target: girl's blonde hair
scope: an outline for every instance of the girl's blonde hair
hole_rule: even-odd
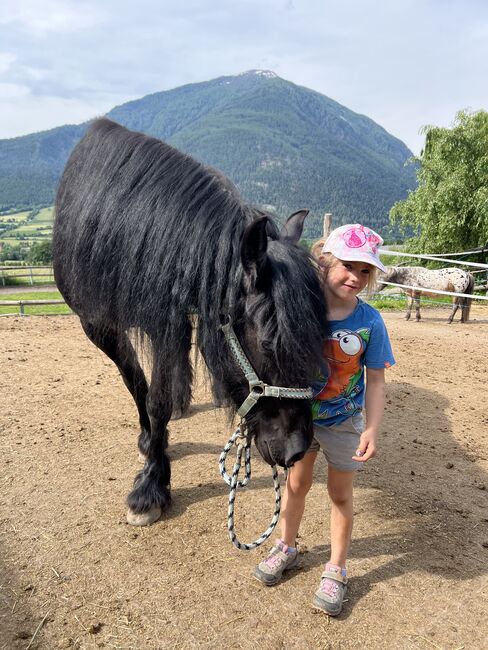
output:
[[[321,253],[326,239],[322,238],[312,244],[310,251],[313,258],[317,264],[318,269],[322,279],[325,280],[328,272],[334,265],[341,261],[331,253]],[[375,293],[377,286],[377,272],[378,270],[374,265],[368,264],[370,271],[366,288],[366,294],[369,295]]]

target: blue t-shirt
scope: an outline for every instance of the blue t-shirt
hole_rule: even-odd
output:
[[[359,299],[355,309],[346,319],[330,321],[331,336],[324,342],[324,353],[329,369],[329,376],[320,376],[312,385],[313,392],[312,411],[314,424],[326,426],[339,423],[361,412],[363,407],[365,390],[364,367],[375,369],[388,368],[395,363],[386,327],[379,312]]]

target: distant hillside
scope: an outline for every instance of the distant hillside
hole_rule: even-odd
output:
[[[224,77],[153,94],[117,107],[106,115],[129,128],[161,138],[204,162],[220,169],[233,180],[248,201],[268,207],[282,217],[298,208],[307,207],[313,211],[305,235],[312,237],[320,235],[323,212],[334,213],[334,224],[360,220],[382,230],[388,223],[388,212],[393,203],[406,196],[408,190],[416,186],[413,166],[404,167],[404,162],[413,155],[404,144],[367,117],[357,114],[325,96],[282,79],[268,71],[252,71],[241,75]],[[0,209],[52,204],[58,179],[69,153],[84,131],[86,125],[60,127],[46,132],[0,141]]]

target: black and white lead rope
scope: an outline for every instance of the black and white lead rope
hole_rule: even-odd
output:
[[[235,532],[234,517],[234,508],[237,489],[241,487],[245,487],[251,478],[251,465],[250,442],[245,434],[241,432],[242,422],[234,432],[225,446],[219,458],[219,468],[221,475],[224,480],[230,487],[228,507],[228,521],[227,526],[230,539],[234,546],[240,550],[251,550],[258,547],[269,538],[275,528],[279,518],[281,506],[281,491],[276,464],[272,466],[273,478],[275,494],[275,510],[270,525],[262,535],[252,543],[243,543],[239,541]],[[237,443],[237,454],[231,475],[228,474],[225,467],[225,462],[227,454],[235,443]],[[239,472],[242,466],[242,456],[244,451],[245,453],[245,476],[242,480],[238,480]],[[286,483],[287,471],[285,468],[284,473],[284,479]]]
[[[275,495],[275,510],[269,528],[256,540],[251,544],[240,543],[234,530],[234,507],[237,488],[246,486],[251,476],[250,449],[251,441],[246,434],[244,417],[262,396],[279,398],[312,399],[312,390],[308,388],[291,388],[268,385],[259,379],[240,344],[230,322],[221,327],[222,328],[231,351],[237,363],[244,373],[249,385],[249,394],[236,413],[241,417],[241,423],[228,441],[219,459],[219,467],[222,477],[230,487],[228,511],[228,533],[233,544],[240,550],[251,550],[261,545],[272,533],[279,518],[281,506],[281,493],[276,464],[272,466]],[[235,443],[237,444],[237,455],[231,476],[225,471],[225,460],[228,452]],[[245,449],[245,477],[239,482],[238,476],[242,463],[242,454]],[[284,477],[286,483],[287,472],[285,468]]]

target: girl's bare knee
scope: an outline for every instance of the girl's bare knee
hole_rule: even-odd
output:
[[[312,480],[307,478],[299,477],[290,477],[287,484],[287,489],[292,493],[297,496],[306,496],[311,488],[312,484]]]
[[[343,506],[349,503],[352,499],[352,490],[345,491],[343,490],[339,490],[328,488],[329,497],[334,504],[338,506]]]

